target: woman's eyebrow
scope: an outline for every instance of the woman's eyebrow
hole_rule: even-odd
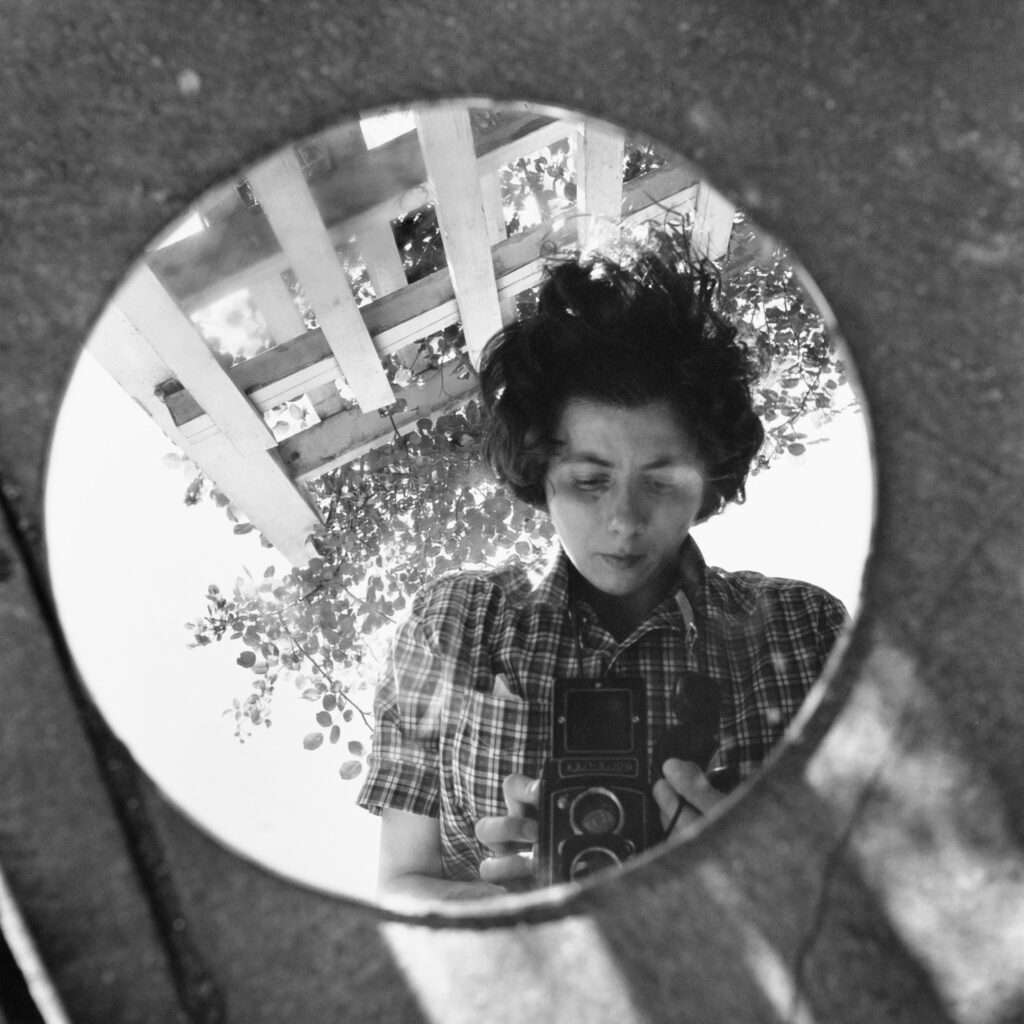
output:
[[[648,463],[641,467],[644,470],[674,469],[681,468],[687,468],[695,464],[691,457],[684,455],[675,455],[673,456],[663,456]]]
[[[596,465],[613,469],[614,463],[595,453],[584,451],[574,451],[566,449],[562,449],[557,455],[558,461],[562,463],[584,463]]]
[[[604,468],[614,468],[615,463],[598,454],[584,450],[578,451],[563,449],[555,456],[561,464],[585,464],[598,466]],[[668,455],[659,457],[640,467],[642,471],[654,471],[665,469],[687,468],[696,466],[696,462],[688,456],[682,455]]]

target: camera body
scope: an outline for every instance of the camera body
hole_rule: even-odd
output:
[[[648,762],[646,689],[642,679],[561,679],[554,682],[552,713],[552,755],[541,772],[537,877],[544,884],[583,880],[597,870],[617,865],[657,842],[655,813],[650,791]]]

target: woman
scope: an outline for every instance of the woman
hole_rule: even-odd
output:
[[[534,870],[522,851],[537,841],[537,780],[551,752],[551,703],[554,678],[642,677],[646,690],[649,751],[654,751],[652,795],[666,835],[677,835],[721,798],[707,776],[723,770],[742,780],[764,760],[815,681],[847,617],[839,602],[811,584],[707,568],[689,534],[691,527],[743,497],[746,477],[765,435],[750,398],[756,370],[734,327],[715,310],[717,275],[665,232],[627,256],[565,260],[550,265],[534,314],[500,332],[484,350],[480,384],[490,423],[484,451],[496,475],[520,498],[548,514],[560,543],[544,578],[532,580],[520,566],[450,575],[424,588],[396,637],[377,691],[374,749],[359,803],[382,816],[380,882],[382,891],[445,898],[480,897],[518,887]],[[693,699],[701,686],[714,700],[705,753],[675,756],[665,740],[709,716]]]

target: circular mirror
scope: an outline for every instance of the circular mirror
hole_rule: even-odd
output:
[[[797,261],[679,155],[638,134],[563,110],[473,101],[375,112],[284,148],[196,199],[131,268],[94,327],[67,389],[51,449],[46,500],[46,535],[52,585],[70,646],[96,704],[167,799],[228,847],[288,877],[333,893],[373,899],[378,875],[380,820],[356,804],[375,744],[374,687],[391,664],[391,639],[424,587],[470,565],[480,574],[511,561],[540,575],[557,555],[558,535],[550,517],[493,482],[480,452],[490,416],[480,398],[480,355],[494,333],[537,315],[538,292],[552,263],[620,247],[669,226],[720,280],[715,302],[758,372],[751,398],[765,432],[746,483],[746,498],[697,523],[691,533],[706,564],[723,578],[779,577],[820,587],[855,615],[872,520],[873,484],[866,422],[832,318]],[[637,851],[620,824],[633,814],[619,787],[598,779],[585,793],[561,799],[567,819],[583,821],[571,853],[578,880]],[[585,704],[605,722],[623,705],[607,689]],[[599,730],[596,751],[633,749],[611,727]],[[766,711],[775,743],[798,708]],[[570,750],[587,750],[586,730],[565,728]],[[494,701],[507,677],[495,670],[482,697]]]

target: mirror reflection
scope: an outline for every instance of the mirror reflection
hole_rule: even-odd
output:
[[[789,255],[679,156],[630,132],[565,111],[474,102],[375,113],[285,148],[202,197],[146,251],[97,322],[68,389],[52,447],[46,510],[51,579],[70,643],[96,702],[164,794],[227,845],[287,875],[335,892],[463,898],[579,881],[689,832],[767,758],[796,714],[857,602],[873,502],[866,430],[833,327]]]

